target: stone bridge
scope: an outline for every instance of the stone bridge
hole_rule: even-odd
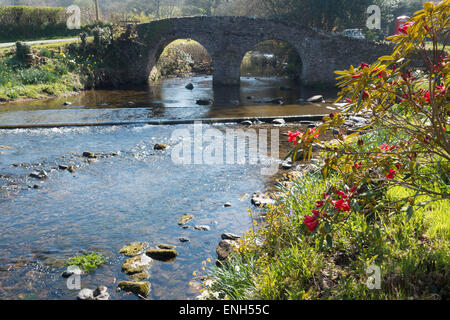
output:
[[[199,42],[209,53],[212,59],[214,68],[213,79],[214,85],[240,85],[240,68],[244,55],[259,43],[268,40],[277,40],[287,42],[296,49],[302,61],[302,68],[301,72],[302,80],[306,85],[325,84],[335,85],[335,77],[334,70],[347,69],[351,64],[355,66],[363,62],[371,63],[380,56],[390,54],[392,50],[391,46],[346,37],[295,24],[257,18],[243,17],[187,17],[161,20],[136,26],[136,37],[134,42],[139,44],[138,54],[126,61],[121,67],[121,80],[125,83],[143,83],[147,82],[152,69],[156,64],[160,55],[166,46],[176,39],[188,38]]]

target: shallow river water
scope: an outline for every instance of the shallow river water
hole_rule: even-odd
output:
[[[253,225],[247,209],[251,207],[249,196],[256,190],[264,190],[268,178],[260,174],[261,167],[253,165],[185,165],[173,164],[171,150],[178,140],[171,135],[177,129],[193,130],[193,125],[155,126],[144,124],[129,125],[53,128],[37,128],[0,130],[0,145],[9,147],[0,148],[0,299],[76,299],[77,290],[69,290],[61,274],[65,269],[63,261],[69,257],[92,251],[103,253],[110,259],[97,270],[82,277],[82,287],[94,289],[99,285],[108,286],[112,299],[138,299],[134,295],[115,291],[118,281],[129,279],[120,269],[125,257],[117,253],[121,247],[133,241],[146,241],[153,247],[162,243],[175,245],[179,255],[173,262],[152,261],[149,281],[151,285],[150,299],[193,299],[199,293],[188,284],[193,278],[192,271],[201,271],[201,262],[209,258],[214,262],[216,257],[215,248],[223,232],[242,234]],[[196,77],[188,79],[175,79],[163,81],[150,89],[88,92],[70,98],[10,104],[0,107],[0,125],[83,123],[142,121],[157,119],[191,119],[233,117],[253,117],[328,113],[325,104],[295,105],[297,98],[305,98],[317,92],[307,92],[300,88],[289,91],[281,91],[279,86],[286,85],[286,80],[272,79],[243,79],[241,90],[211,90],[211,77]],[[285,97],[286,105],[264,105],[248,100],[247,95],[257,99],[269,97]],[[177,226],[179,217],[188,213],[196,216],[188,229]],[[99,159],[91,163],[80,155],[87,150],[99,154]],[[44,170],[48,173],[47,179],[41,180],[29,176],[30,172]],[[195,100],[205,98],[215,99],[212,106],[197,106]],[[77,167],[74,173],[58,169],[58,165],[73,165]],[[170,147],[164,151],[153,150],[154,143],[164,143]],[[192,225],[208,225],[211,229],[207,231],[195,230]],[[183,88],[188,81],[195,85],[193,92]],[[231,125],[218,125],[213,126],[221,131]],[[188,237],[190,241],[181,244],[179,237]],[[64,101],[72,102],[71,106],[61,106]],[[233,206],[225,208],[224,202],[230,202]]]

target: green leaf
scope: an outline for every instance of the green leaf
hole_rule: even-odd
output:
[[[407,221],[409,221],[412,216],[414,212],[413,207],[411,206],[409,206],[407,210]]]
[[[326,239],[327,245],[331,248],[333,246],[333,242],[332,238],[330,234],[327,234]]]

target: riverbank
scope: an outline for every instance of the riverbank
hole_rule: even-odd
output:
[[[44,99],[52,97],[59,97],[73,95],[85,88],[83,76],[70,56],[66,56],[61,47],[43,46],[32,47],[27,45],[20,45],[22,46],[0,51],[0,103],[19,101],[24,101],[32,99]]]
[[[447,300],[450,280],[449,266],[450,232],[450,220],[448,216],[450,201],[446,200],[430,203],[415,211],[413,217],[406,211],[388,214],[389,203],[397,203],[406,196],[412,197],[415,193],[400,187],[389,187],[384,194],[376,195],[370,215],[363,211],[351,211],[346,222],[340,224],[333,236],[320,239],[320,234],[326,232],[323,228],[312,233],[305,224],[306,218],[325,201],[324,194],[331,195],[338,190],[345,190],[346,186],[341,184],[342,176],[335,174],[324,180],[322,174],[324,159],[319,152],[313,152],[313,163],[307,162],[295,168],[282,169],[271,181],[266,190],[269,198],[275,202],[264,205],[264,213],[251,213],[260,218],[240,241],[224,240],[231,244],[223,261],[223,240],[217,249],[220,264],[210,267],[202,274],[203,288],[199,299],[265,299],[269,300],[290,299],[406,299]],[[280,149],[285,155],[291,147],[285,136]],[[304,131],[306,127],[291,125],[289,131],[299,130]],[[376,270],[380,270],[380,278],[370,278]],[[384,137],[371,132],[381,142]],[[420,201],[427,201],[428,197],[420,197]],[[381,287],[374,287],[377,279]],[[356,192],[364,193],[359,187]]]
[[[338,98],[347,102],[344,111],[327,115],[320,125],[289,133],[287,139],[293,144],[289,155],[294,160],[299,155],[311,155],[315,146],[323,144],[314,167],[288,176],[276,183],[276,190],[256,203],[265,207],[262,216],[240,241],[225,235],[217,248],[218,264],[207,267],[202,275],[203,290],[198,299],[339,300],[448,300],[450,296],[450,210],[448,116],[446,108],[448,104],[449,56],[436,48],[447,27],[448,3],[442,2],[437,5],[426,3],[423,11],[419,11],[402,30],[403,34],[390,38],[396,46],[391,56],[383,56],[371,64],[363,63],[359,66],[337,71],[340,90]],[[409,58],[419,50],[429,63],[425,71],[408,68]],[[366,123],[358,130],[348,130],[347,122],[352,116],[365,116]],[[423,40],[432,38],[435,49],[431,53],[424,48]],[[336,138],[327,142],[323,135],[331,130]],[[422,27],[433,24],[433,30]],[[436,79],[443,80],[436,85]]]

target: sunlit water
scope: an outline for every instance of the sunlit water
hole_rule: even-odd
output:
[[[177,119],[225,118],[326,114],[330,112],[328,108],[336,94],[327,90],[308,90],[297,85],[286,79],[270,78],[241,78],[241,87],[225,87],[213,89],[211,76],[198,76],[193,78],[183,79],[176,78],[162,81],[154,84],[150,87],[128,90],[106,90],[90,91],[71,97],[48,100],[16,103],[5,106],[0,106],[0,125],[93,123],[139,121]],[[300,98],[306,99],[315,94],[324,95],[328,103],[310,104],[302,104],[295,102]],[[285,101],[283,105],[268,103],[262,103],[257,101],[267,98],[281,98]],[[207,106],[195,104],[198,99],[214,100],[212,104]],[[194,86],[194,90],[185,90],[185,85],[191,82]],[[72,102],[70,106],[63,106],[64,101]],[[292,90],[281,90],[281,86]]]
[[[245,197],[257,190],[263,190],[268,178],[261,175],[261,166],[247,165],[175,165],[171,158],[171,151],[178,138],[170,139],[174,130],[186,128],[192,132],[192,125],[156,126],[141,124],[123,126],[0,130],[0,145],[7,145],[11,149],[0,149],[0,299],[76,299],[77,291],[69,290],[61,274],[65,269],[61,262],[71,256],[91,251],[101,252],[109,258],[108,262],[95,271],[82,277],[82,287],[94,288],[99,285],[107,285],[112,299],[138,299],[134,295],[115,291],[118,281],[129,279],[120,269],[125,257],[117,253],[121,247],[133,241],[146,241],[153,247],[161,243],[174,244],[180,255],[172,262],[152,262],[149,281],[152,287],[149,299],[193,299],[198,293],[189,286],[193,271],[200,271],[202,261],[210,257],[213,263],[216,257],[215,248],[223,232],[242,234],[252,226],[252,220],[248,213],[251,198]],[[314,92],[301,93],[300,89],[281,92],[279,80],[257,79],[244,80],[237,98],[230,92],[212,92],[211,78],[198,77],[191,79],[167,80],[152,88],[140,91],[135,90],[90,92],[70,98],[10,105],[0,107],[0,124],[99,123],[159,119],[186,119],[320,113],[323,106],[291,104],[298,98]],[[251,94],[256,98],[286,96],[287,105],[264,105],[248,101]],[[178,219],[186,213],[194,214],[195,218],[189,229],[183,229],[177,225]],[[42,181],[28,176],[33,171],[42,169],[48,171],[48,178]],[[85,151],[90,151],[100,155],[98,161],[90,163],[80,155]],[[213,106],[197,106],[194,101],[201,98],[210,98],[216,100]],[[75,173],[57,169],[60,164],[77,166]],[[170,148],[164,151],[154,151],[154,143],[166,143]],[[209,225],[210,231],[195,230],[192,225]],[[195,85],[193,92],[183,88],[188,81]],[[179,242],[179,237],[188,237],[191,241],[184,243]],[[68,100],[74,103],[70,106],[62,107],[62,102]],[[229,201],[233,206],[226,208],[222,205]],[[239,105],[230,103],[235,97]],[[215,125],[221,130],[227,125]],[[135,105],[125,105],[132,101]]]

